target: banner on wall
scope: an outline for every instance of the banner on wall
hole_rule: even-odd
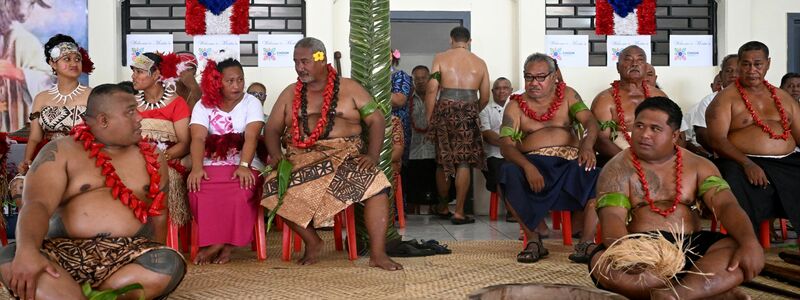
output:
[[[258,67],[278,68],[279,67],[294,67],[293,56],[294,46],[299,40],[303,38],[303,35],[290,35],[286,34],[278,35],[260,34],[258,37]]]
[[[607,67],[616,67],[619,57],[621,51],[627,47],[632,45],[636,45],[643,49],[647,56],[647,62],[650,63],[652,55],[651,42],[651,36],[647,35],[626,36],[620,35],[611,35],[607,37]]]
[[[225,57],[231,57],[240,60],[240,39],[238,35],[197,35],[193,37],[193,51],[198,61],[201,70],[204,66],[208,57],[214,57],[223,52]]]
[[[670,35],[670,66],[695,67],[713,66],[713,39],[711,35]]]
[[[44,56],[44,44],[53,36],[60,33],[70,36],[76,41],[79,47],[86,48],[92,57],[92,49],[88,49],[87,0],[61,0],[57,1],[4,1],[9,3],[0,10],[0,48],[0,132],[13,132],[23,127],[29,122],[28,118],[31,108],[33,99],[37,94],[50,88],[55,82],[52,70]],[[79,80],[83,85],[88,85],[88,78],[84,73]]]
[[[589,44],[587,35],[576,35],[572,36],[566,35],[547,35],[545,38],[545,49],[547,50],[547,54],[557,61],[559,67],[588,67],[589,63]]]
[[[151,52],[157,52],[168,53],[173,52],[173,36],[170,34],[130,34],[126,36],[126,44],[128,48],[126,50],[126,57],[127,61],[126,66],[131,64],[135,58],[144,53]]]

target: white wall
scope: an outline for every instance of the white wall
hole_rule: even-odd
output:
[[[491,77],[505,76],[511,79],[516,88],[521,84],[521,65],[527,55],[534,52],[543,52],[545,31],[545,1],[537,0],[399,0],[390,2],[392,11],[465,11],[471,14],[472,51],[487,61]],[[776,84],[786,71],[787,55],[786,14],[800,11],[800,0],[719,0],[718,27],[718,51],[720,60],[725,54],[735,53],[739,46],[750,40],[759,40],[770,46],[772,62],[767,79]],[[91,85],[130,79],[130,69],[121,66],[119,42],[122,38],[119,1],[99,0],[89,0],[89,48],[97,69],[90,78]],[[349,77],[349,0],[307,0],[307,34],[323,41],[331,54],[337,50],[342,52],[344,75]],[[668,94],[685,109],[697,102],[710,92],[709,84],[718,69],[714,67],[689,68],[669,67],[656,67],[659,83]],[[614,69],[607,67],[592,67],[588,68],[564,68],[563,74],[567,83],[576,89],[588,103],[612,81],[619,78]],[[271,107],[280,92],[297,77],[292,68],[277,68],[273,69],[245,68],[245,75],[247,82],[259,81],[268,86],[267,110]],[[483,177],[476,172],[475,178],[476,196],[475,212],[484,213],[488,210],[488,195],[483,187]]]

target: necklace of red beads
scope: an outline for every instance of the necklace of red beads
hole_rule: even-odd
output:
[[[643,169],[636,153],[632,147],[630,152],[632,161],[635,168],[644,193],[644,200],[648,202],[650,210],[663,216],[666,217],[673,213],[676,209],[682,197],[681,185],[683,161],[682,160],[682,151],[676,144],[675,148],[676,154],[675,176],[676,188],[675,197],[672,206],[665,210],[663,210],[655,206],[654,201],[650,195],[650,189]]]
[[[763,83],[768,89],[780,115],[783,132],[781,135],[778,135],[760,119],[753,107],[751,102],[748,98],[746,91],[739,80],[735,80],[736,87],[742,98],[746,107],[757,126],[761,127],[762,131],[768,134],[771,139],[775,139],[788,140],[791,133],[790,125],[788,121],[788,117],[782,104],[779,97],[777,96],[776,87],[770,84],[768,81],[764,80]]]
[[[321,108],[320,117],[314,129],[306,139],[303,139],[298,118],[302,101],[306,101],[306,99],[302,99],[302,91],[304,83],[298,79],[295,88],[295,96],[293,102],[292,125],[291,132],[293,143],[297,148],[305,149],[314,145],[323,133],[328,122],[329,122],[328,115],[332,100],[334,96],[333,92],[335,79],[337,74],[335,69],[328,63],[327,68],[328,74],[325,88],[323,92],[323,103]]]
[[[105,153],[101,151],[105,146],[104,144],[97,142],[95,136],[91,133],[89,125],[83,124],[79,124],[72,128],[71,134],[75,140],[81,143],[85,150],[89,152],[89,158],[95,158],[95,165],[101,168],[101,174],[105,176],[105,185],[111,189],[112,197],[119,200],[123,204],[133,211],[137,219],[143,223],[147,222],[148,217],[161,215],[161,212],[164,208],[165,194],[159,188],[161,177],[159,173],[160,165],[158,161],[158,155],[155,151],[155,147],[143,139],[138,144],[140,151],[146,162],[146,170],[150,177],[150,182],[147,197],[153,200],[149,205],[137,197],[121,180],[111,162],[111,158]]]
[[[564,93],[566,86],[565,82],[561,81],[563,82],[558,83],[555,91],[556,99],[552,101],[547,111],[540,116],[533,110],[527,106],[527,102],[523,98],[522,94],[516,94],[511,96],[510,99],[517,102],[520,109],[526,116],[534,120],[539,122],[543,122],[551,120],[562,104],[564,99]]]
[[[617,80],[612,83],[612,94],[614,99],[615,105],[615,110],[617,117],[617,123],[619,130],[623,132],[623,136],[630,145],[631,143],[631,137],[627,129],[627,126],[625,120],[625,112],[622,106],[621,96],[619,92],[620,88],[620,81]],[[642,81],[642,86],[645,98],[650,98],[650,91],[648,86],[646,82]]]

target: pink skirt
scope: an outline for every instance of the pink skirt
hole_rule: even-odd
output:
[[[203,180],[200,184],[200,192],[189,192],[189,202],[192,213],[198,227],[198,246],[203,247],[218,244],[228,244],[241,247],[249,244],[253,240],[255,220],[261,216],[257,216],[257,209],[259,202],[256,191],[260,186],[257,171],[252,171],[257,180],[254,189],[240,189],[238,179],[230,180],[238,166],[203,166],[210,180]]]

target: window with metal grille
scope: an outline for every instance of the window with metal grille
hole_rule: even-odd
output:
[[[158,33],[165,34],[169,33],[173,35],[174,51],[193,51],[193,38],[185,33],[185,0],[123,0],[122,5],[122,35],[144,33]],[[305,9],[305,0],[250,0],[249,18],[250,22],[250,34],[240,35],[240,42],[241,62],[244,66],[257,67],[257,54],[258,34],[306,34]],[[122,64],[126,65],[126,39],[124,35],[121,40],[122,46]]]
[[[715,0],[657,0],[656,17],[656,34],[651,37],[652,54],[651,63],[656,66],[668,66],[670,51],[669,35],[712,35],[713,43],[713,63],[717,65],[717,28],[716,24],[717,4]],[[595,35],[595,0],[546,0],[546,35],[589,35],[589,66],[606,66],[606,35]]]

